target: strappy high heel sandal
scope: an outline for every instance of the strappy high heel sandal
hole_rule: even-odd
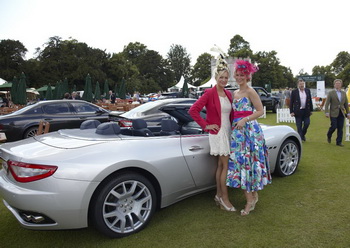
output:
[[[220,206],[220,197],[217,195],[215,195],[214,200],[217,206]]]
[[[254,210],[255,207],[254,202],[254,201],[250,202],[247,202],[247,205],[250,205],[250,208],[248,212],[244,209],[243,208],[240,212],[242,217],[243,216],[249,215],[250,211]]]
[[[223,201],[221,197],[220,200],[220,205],[221,209],[232,212],[235,211],[237,210],[232,206],[233,207],[227,207],[225,203]]]

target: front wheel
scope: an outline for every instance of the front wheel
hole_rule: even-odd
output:
[[[93,224],[102,233],[113,238],[121,238],[137,232],[143,229],[147,225],[156,209],[156,195],[153,185],[144,177],[135,173],[125,173],[111,179],[102,185],[95,193],[92,202],[91,216]]]
[[[276,171],[278,175],[283,177],[292,175],[296,170],[298,166],[300,158],[300,148],[294,140],[288,139],[284,141],[278,153],[275,171]]]

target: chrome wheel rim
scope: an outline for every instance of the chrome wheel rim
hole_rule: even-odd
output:
[[[38,129],[31,129],[33,130],[29,130],[31,131],[27,133],[27,137],[32,137],[36,136]]]
[[[298,164],[299,158],[299,152],[298,148],[294,143],[290,142],[286,144],[285,144],[281,151],[280,158],[280,166],[281,172],[285,175],[291,175],[295,171]]]
[[[146,186],[140,182],[131,180],[132,181],[126,181],[119,184],[110,191],[107,195],[103,204],[103,218],[106,224],[113,232],[122,233],[129,233],[134,231],[141,227],[147,220],[150,216],[153,202],[150,190]]]

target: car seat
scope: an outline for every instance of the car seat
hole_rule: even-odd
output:
[[[174,120],[170,119],[164,119],[162,120],[161,121],[161,128],[160,135],[163,136],[170,135],[174,135],[179,134],[179,128],[180,128],[178,124]]]
[[[80,126],[80,128],[81,130],[86,129],[90,129],[97,128],[101,123],[100,121],[96,120],[87,120],[83,122],[82,122]]]
[[[132,135],[135,136],[143,136],[147,137],[150,136],[154,136],[154,134],[147,128],[147,124],[145,120],[141,119],[133,119],[132,122]]]
[[[111,135],[115,134],[116,135],[120,134],[120,127],[117,123],[113,122],[107,122],[100,124],[96,129],[95,134],[106,135]]]

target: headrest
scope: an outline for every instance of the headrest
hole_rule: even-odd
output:
[[[179,130],[179,126],[174,120],[170,119],[164,119],[162,120],[161,121],[161,130],[166,131],[177,131]]]
[[[133,119],[132,122],[132,127],[135,129],[140,129],[147,128],[147,124],[145,120],[141,119]]]
[[[97,128],[101,123],[100,121],[96,120],[87,120],[83,122],[82,122],[80,126],[80,128],[81,130],[86,129],[90,129]]]
[[[120,132],[120,127],[117,123],[113,122],[105,122],[107,123],[103,123],[98,126],[95,132],[97,134],[104,135],[119,134]]]

